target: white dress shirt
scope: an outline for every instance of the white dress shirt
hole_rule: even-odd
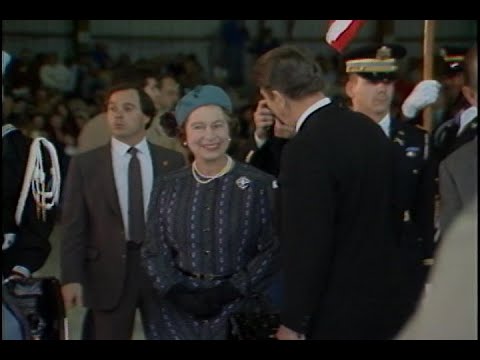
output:
[[[382,129],[388,138],[390,137],[390,130],[391,120],[390,115],[388,112],[387,114],[378,124]]]
[[[320,100],[318,101],[313,104],[306,110],[303,113],[299,118],[296,125],[296,131],[297,133],[309,115],[311,114],[320,108],[327,105],[331,103],[331,99],[327,97]]]
[[[112,160],[115,184],[119,200],[124,227],[126,234],[129,234],[128,213],[128,169],[131,156],[128,152],[131,146],[120,141],[112,137],[111,146]],[[145,137],[142,141],[135,145],[135,147],[138,151],[137,156],[140,162],[142,178],[144,208],[145,220],[147,212],[148,205],[153,184],[153,165],[149,147]]]

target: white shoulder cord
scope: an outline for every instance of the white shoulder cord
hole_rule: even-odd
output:
[[[57,153],[53,144],[43,137],[40,137],[33,140],[31,145],[21,193],[16,210],[15,217],[16,224],[20,225],[26,201],[30,187],[37,207],[37,215],[42,217],[44,222],[46,219],[46,211],[51,209],[56,204],[58,204],[59,200],[61,183],[60,168]],[[42,143],[48,151],[51,161],[51,184],[49,190],[46,181],[46,175],[43,166],[43,159],[41,149]]]

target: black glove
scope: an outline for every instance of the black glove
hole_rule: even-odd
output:
[[[182,284],[176,284],[169,290],[165,296],[167,299],[179,309],[199,319],[208,319],[217,315],[222,311],[222,304],[217,302],[213,302],[208,298],[203,295],[205,289],[199,290],[193,290],[189,289]]]
[[[198,295],[199,299],[204,302],[209,303],[214,303],[219,304],[223,306],[233,301],[241,296],[241,294],[231,283],[227,281],[215,287],[201,290]]]

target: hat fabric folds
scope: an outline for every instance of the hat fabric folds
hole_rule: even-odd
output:
[[[232,111],[232,104],[231,100],[225,91],[218,86],[210,85],[201,85],[203,86],[198,86],[184,96],[177,104],[175,110],[175,115],[177,123],[180,127],[184,123],[190,114],[197,108],[208,105],[216,105],[221,107],[230,112]]]

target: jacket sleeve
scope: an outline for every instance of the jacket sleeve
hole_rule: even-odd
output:
[[[441,198],[440,226],[442,233],[446,230],[451,223],[453,218],[460,212],[461,206],[461,201],[460,194],[454,180],[453,175],[449,169],[447,160],[440,163],[439,172],[440,200]]]
[[[89,226],[88,219],[87,205],[84,193],[84,181],[79,157],[73,157],[70,164],[67,179],[65,186],[65,191],[62,209],[61,226],[61,277],[63,283],[83,283],[84,277],[84,261],[86,254],[86,246],[88,238],[88,230]]]

